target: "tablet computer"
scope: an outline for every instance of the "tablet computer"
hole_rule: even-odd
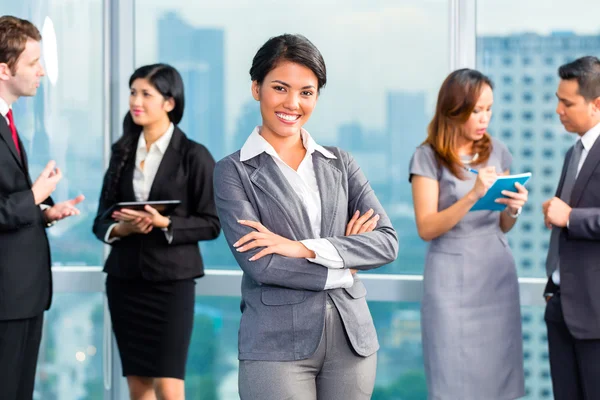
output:
[[[172,213],[175,208],[182,202],[178,200],[164,200],[162,201],[120,202],[116,203],[113,205],[103,213],[102,219],[112,219],[112,213],[119,210],[124,208],[141,211],[144,211],[145,206],[148,205],[154,208],[162,215],[166,216]]]

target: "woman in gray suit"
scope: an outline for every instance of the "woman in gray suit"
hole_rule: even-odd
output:
[[[239,335],[239,391],[241,399],[355,400],[370,399],[374,387],[378,341],[367,303],[365,286],[353,272],[379,267],[396,259],[398,246],[396,232],[361,170],[349,154],[335,147],[321,147],[303,127],[310,117],[326,79],[325,63],[318,49],[303,36],[286,34],[269,39],[256,53],[251,67],[252,95],[260,104],[262,125],[255,128],[242,148],[217,163],[214,182],[217,209],[227,241],[243,272],[241,314]]]
[[[487,133],[493,101],[492,82],[476,70],[462,69],[451,73],[443,83],[439,93],[436,112],[430,124],[427,140],[416,151],[410,163],[410,170],[417,227],[420,236],[430,243],[426,258],[422,307],[422,331],[424,360],[430,399],[490,400],[515,399],[524,395],[523,359],[519,291],[515,265],[505,235],[514,225],[528,197],[527,189],[517,184],[517,192],[503,192],[507,198],[495,200],[507,206],[504,211],[469,211],[493,183],[498,174],[508,174],[512,158],[506,147]]]

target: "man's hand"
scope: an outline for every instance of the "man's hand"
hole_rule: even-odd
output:
[[[562,200],[558,197],[554,197],[544,202],[542,208],[543,208],[544,220],[546,226],[550,229],[553,227],[558,227],[563,228],[567,226],[572,208]]]
[[[85,197],[82,194],[73,199],[58,203],[44,211],[45,218],[48,223],[61,220],[70,216],[77,215],[81,213],[75,206],[83,201]]]
[[[55,161],[50,161],[32,185],[32,190],[34,198],[35,204],[38,205],[45,201],[55,189],[57,184],[63,176],[59,168],[55,168],[56,164]]]

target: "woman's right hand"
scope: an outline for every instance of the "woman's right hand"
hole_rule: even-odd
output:
[[[348,236],[361,233],[370,232],[374,230],[380,218],[378,214],[373,215],[375,210],[371,209],[361,216],[359,210],[356,211],[351,219],[347,225],[345,236]],[[359,271],[355,269],[350,269],[352,275],[356,274]]]
[[[494,166],[487,167],[481,168],[478,172],[477,178],[472,190],[477,199],[481,199],[486,193],[489,188],[493,185],[497,178],[497,174]]]
[[[117,225],[112,229],[111,236],[123,237],[128,236],[134,234],[148,234],[153,228],[153,224],[151,219],[147,218],[138,217],[128,221],[119,221]]]

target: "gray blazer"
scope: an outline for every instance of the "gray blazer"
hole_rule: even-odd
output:
[[[242,314],[239,332],[239,360],[289,361],[309,358],[317,349],[324,327],[327,293],[331,296],[339,311],[354,349],[359,355],[369,356],[379,349],[376,333],[366,300],[366,288],[355,274],[353,287],[346,289],[324,290],[328,269],[305,259],[284,257],[276,254],[266,256],[256,261],[247,260],[261,249],[239,253],[231,245],[253,229],[237,223],[241,219],[258,221],[271,231],[292,240],[301,240],[313,238],[310,221],[301,201],[269,154],[264,153],[241,163],[239,151],[218,162],[215,169],[214,184],[217,210],[227,242],[243,271],[241,308]],[[312,157],[321,198],[322,214],[321,236],[328,239],[338,251],[346,268],[366,270],[378,267],[396,260],[398,248],[397,234],[384,210],[357,164],[349,154],[335,147],[327,147],[338,159],[329,159],[315,151]],[[371,232],[345,237],[345,229],[351,215],[358,209],[363,213],[372,208],[381,216],[377,228]]]

